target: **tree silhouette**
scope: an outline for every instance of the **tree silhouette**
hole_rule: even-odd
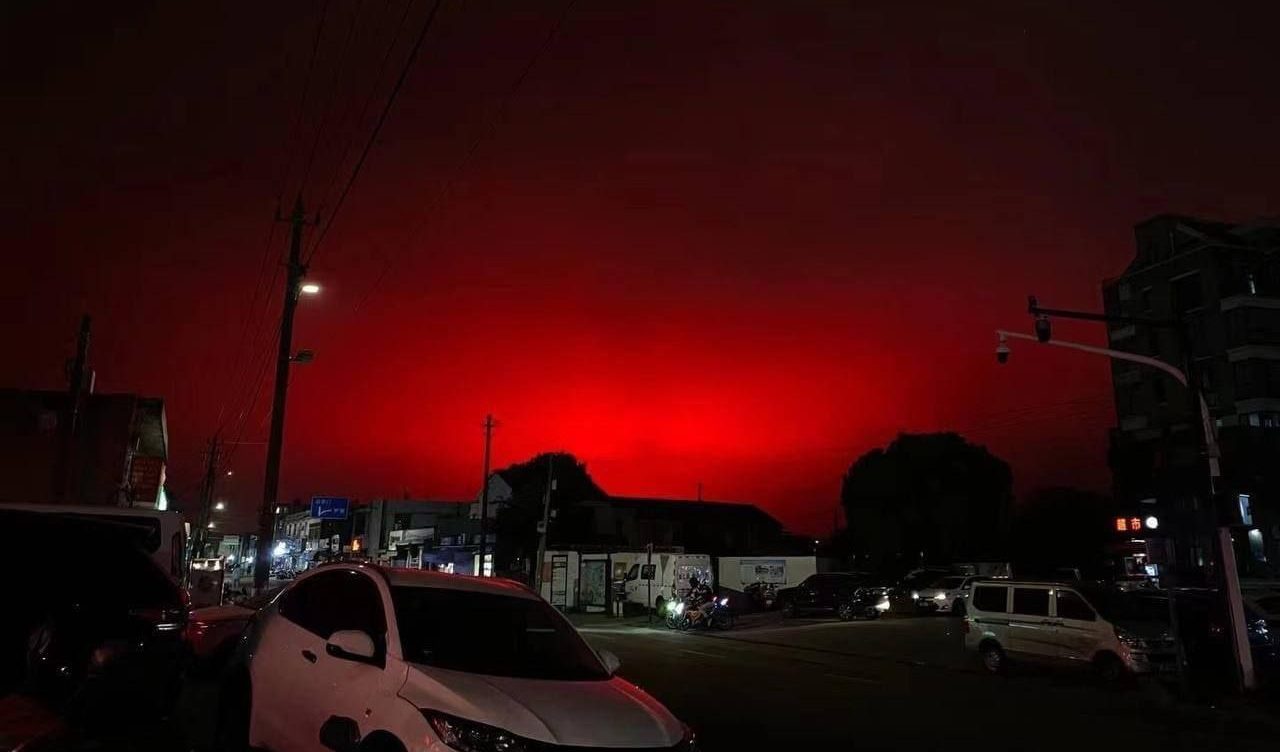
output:
[[[859,566],[891,569],[923,564],[943,564],[964,561],[989,561],[1006,559],[1012,497],[1012,475],[1007,463],[955,433],[901,434],[885,448],[872,450],[853,463],[843,478],[841,498],[847,521],[847,532],[839,538],[853,551]]]
[[[585,464],[568,452],[546,452],[496,471],[512,489],[511,501],[498,515],[495,523],[497,568],[508,575],[524,577],[531,573],[530,564],[535,557],[538,543],[537,522],[542,519],[543,503],[549,469],[555,482],[555,488],[551,496],[551,505],[555,518],[550,527],[548,545],[585,540],[590,517],[579,513],[578,506],[581,501],[604,499],[608,496],[592,479]]]

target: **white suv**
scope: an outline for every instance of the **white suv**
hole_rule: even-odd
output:
[[[614,674],[618,659],[605,651],[597,655],[559,613],[525,586],[514,582],[410,570],[346,564],[321,567],[295,580],[259,615],[242,648],[245,668],[223,693],[223,725],[242,728],[235,742],[280,752],[326,748],[345,750],[418,750],[479,752],[570,747],[693,750],[692,734],[655,699]]]
[[[986,668],[993,672],[1003,671],[1008,657],[1019,657],[1045,662],[1094,666],[1106,680],[1114,680],[1124,674],[1176,670],[1176,649],[1163,614],[1153,611],[1153,601],[1138,599],[1124,593],[1100,590],[1084,593],[1076,586],[1032,582],[978,581],[972,584],[964,626],[966,648],[979,652]]]

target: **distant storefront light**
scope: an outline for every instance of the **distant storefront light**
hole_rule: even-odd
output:
[[[1159,526],[1159,521],[1156,516],[1152,515],[1147,517],[1144,522],[1146,528],[1150,530],[1156,530]]]

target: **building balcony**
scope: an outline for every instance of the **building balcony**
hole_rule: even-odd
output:
[[[1239,294],[1221,298],[1220,307],[1223,312],[1239,308],[1249,308],[1280,309],[1280,297],[1261,295]]]

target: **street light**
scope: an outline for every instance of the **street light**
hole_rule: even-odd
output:
[[[321,288],[317,283],[305,283],[301,285],[299,289],[302,294],[311,295],[315,295],[319,293]]]
[[[214,529],[216,524],[212,521],[211,520],[207,525],[208,530],[209,529]]]
[[[225,502],[219,501],[215,504],[214,509],[217,511],[221,511],[225,510],[226,506]]]

